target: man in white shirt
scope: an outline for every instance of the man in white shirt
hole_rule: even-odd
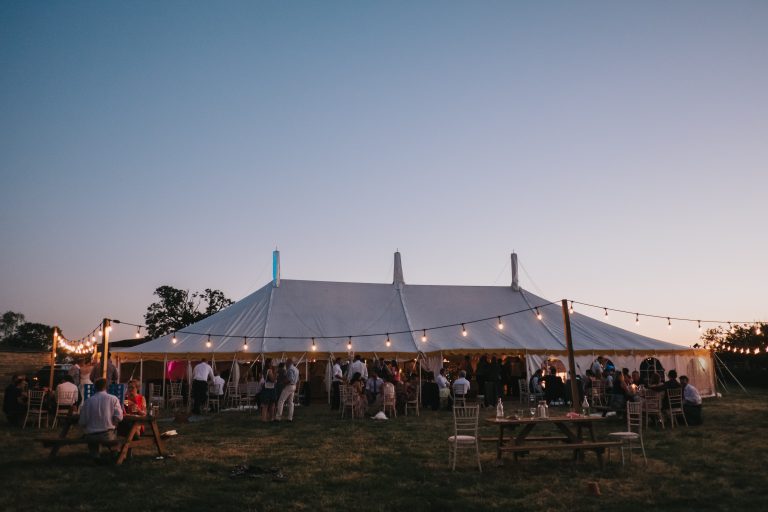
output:
[[[689,380],[687,376],[680,376],[679,381],[682,387],[683,395],[683,411],[688,425],[700,425],[702,422],[702,400],[699,392],[693,385],[689,384]]]
[[[71,406],[79,402],[79,391],[78,386],[74,384],[72,375],[65,375],[62,382],[56,387],[56,401],[58,406]]]
[[[459,378],[454,381],[453,386],[454,397],[457,398],[464,399],[468,393],[470,389],[470,384],[466,377],[466,371],[462,370],[459,373]]]
[[[331,401],[331,408],[334,410],[338,410],[340,405],[340,386],[343,380],[343,373],[341,367],[341,358],[337,357],[334,362],[332,369],[332,378]]]
[[[347,375],[348,382],[356,373],[360,373],[361,378],[364,380],[368,380],[368,372],[366,364],[362,360],[360,354],[355,355],[353,363],[350,364],[349,369]]]
[[[99,459],[99,443],[103,441],[113,441],[117,438],[115,429],[123,418],[122,407],[117,397],[106,393],[107,381],[102,378],[95,380],[95,394],[85,401],[80,412],[79,424],[83,427],[91,457],[95,459]]]
[[[294,396],[299,378],[299,371],[294,365],[292,359],[287,359],[286,364],[287,368],[286,371],[288,383],[284,387],[278,401],[276,419],[281,421],[285,404],[288,403],[288,421],[293,422],[294,406]]]
[[[212,367],[202,358],[199,363],[193,369],[192,395],[193,399],[193,414],[201,414],[201,408],[207,399],[208,391],[208,384],[209,380],[213,381],[214,377],[214,373]]]

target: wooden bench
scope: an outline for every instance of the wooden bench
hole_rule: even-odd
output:
[[[527,441],[541,441],[545,442],[550,441],[561,441],[565,442],[569,439],[565,436],[528,436],[524,439]],[[499,442],[499,436],[482,436],[478,438],[480,442]],[[514,437],[506,436],[502,439],[506,443],[514,442]]]
[[[54,458],[57,454],[60,448],[64,446],[81,445],[85,445],[91,442],[97,442],[100,446],[104,446],[110,448],[120,447],[125,443],[125,439],[121,439],[94,441],[90,441],[82,437],[78,438],[44,438],[36,439],[36,441],[41,443],[44,448],[51,448],[49,456],[50,458]],[[131,448],[139,444],[142,444],[150,439],[142,439],[140,440],[134,440],[131,444]]]
[[[519,454],[524,454],[531,451],[542,450],[570,450],[576,452],[582,452],[586,450],[593,451],[597,454],[599,463],[602,469],[603,465],[602,455],[607,448],[616,447],[620,447],[622,443],[619,441],[587,441],[579,443],[547,444],[533,444],[511,445],[503,445],[498,449],[502,452],[511,452],[515,454],[515,458]]]

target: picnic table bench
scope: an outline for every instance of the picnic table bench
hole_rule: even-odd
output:
[[[159,456],[166,456],[155,417],[148,415],[144,416],[136,415],[124,415],[122,423],[128,423],[130,427],[126,436],[111,440],[92,441],[82,437],[68,437],[71,428],[79,422],[79,414],[71,414],[64,418],[62,428],[57,438],[42,438],[35,440],[41,443],[43,447],[50,448],[49,457],[54,459],[61,447],[65,446],[80,445],[97,442],[101,446],[113,447],[121,447],[115,465],[121,465],[131,452],[132,448],[152,442],[156,447]],[[142,425],[148,425],[152,432],[152,437],[138,437]]]

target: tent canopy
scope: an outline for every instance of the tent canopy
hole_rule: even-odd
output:
[[[229,357],[248,358],[260,354],[280,355],[311,353],[313,336],[318,354],[347,353],[348,338],[352,335],[352,352],[392,356],[400,354],[500,352],[565,353],[564,328],[560,302],[553,303],[521,288],[516,291],[510,286],[464,286],[389,284],[333,282],[280,279],[278,287],[274,281],[225,309],[183,329],[177,336],[178,343],[172,343],[173,335],[166,335],[134,347],[115,349],[123,360],[169,356],[198,357]],[[649,338],[575,312],[571,317],[574,351],[586,353],[629,351],[644,353],[663,353],[692,351],[686,347]],[[451,325],[466,322],[467,336],[462,336],[462,327]],[[532,308],[538,308],[543,318],[538,319]],[[427,342],[420,340],[426,328]],[[503,323],[503,329],[498,328],[498,315]],[[490,318],[481,322],[467,323],[481,318]],[[388,332],[391,346],[385,345]],[[248,349],[242,350],[246,336]],[[212,346],[206,348],[209,334]]]

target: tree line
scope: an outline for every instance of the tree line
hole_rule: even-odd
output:
[[[201,320],[231,305],[235,302],[226,297],[222,291],[207,288],[202,292],[192,292],[166,285],[157,288],[152,294],[159,299],[148,306],[144,318],[147,331],[146,339],[152,339],[183,328]],[[0,318],[0,348],[23,350],[51,350],[54,326],[27,321],[23,313],[7,311]]]

